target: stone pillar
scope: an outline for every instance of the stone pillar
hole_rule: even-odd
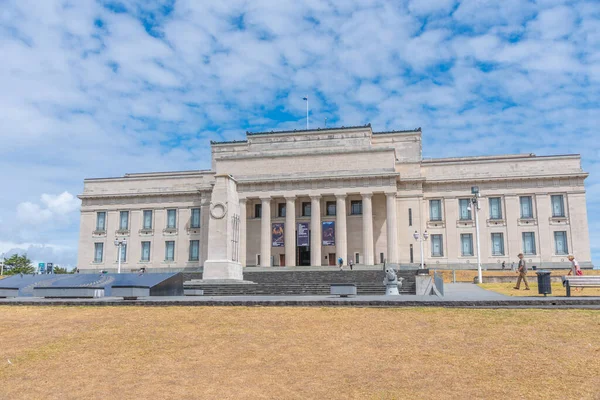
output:
[[[261,250],[260,254],[261,262],[261,266],[266,267],[271,267],[271,249],[272,245],[271,236],[271,197],[261,197],[262,206],[261,207]]]
[[[347,216],[346,209],[346,194],[342,195],[336,195],[336,253],[337,258],[341,257],[345,260],[345,264],[348,264],[349,260],[348,257],[349,257],[347,249],[347,233],[346,220]]]
[[[240,243],[239,248],[240,253],[239,258],[240,263],[244,268],[246,265],[246,259],[247,253],[246,255],[247,247],[246,249],[247,221],[247,199],[240,199],[240,220],[239,231],[240,229],[239,238]]]
[[[386,222],[387,230],[387,262],[391,264],[396,264],[399,262],[398,257],[398,242],[397,215],[396,196],[396,192],[392,192],[390,193],[386,193],[386,202],[387,218]]]
[[[372,193],[361,193],[362,199],[363,228],[363,241],[364,265],[374,265],[374,256],[373,233],[373,225],[372,202]]]
[[[321,198],[321,195],[311,196],[311,244],[311,266],[321,266],[322,262],[321,257],[322,244],[321,235],[322,226],[321,228],[320,202]]]
[[[295,213],[295,197],[286,197],[286,209],[284,241],[285,241],[285,262],[286,266],[296,266],[296,256]]]

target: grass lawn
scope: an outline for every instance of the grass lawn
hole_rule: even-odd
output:
[[[597,399],[600,394],[600,312],[591,310],[483,310],[430,308],[398,309],[352,308],[130,307],[51,307],[0,306],[0,398],[5,399],[323,399],[411,399],[492,398]]]
[[[528,291],[524,290],[525,286],[521,283],[521,290],[514,290],[515,283],[490,283],[478,284],[482,288],[510,296],[539,296],[544,297],[544,295],[538,294],[537,276],[533,276],[534,279],[528,279],[531,290]],[[573,288],[571,290],[571,297],[588,297],[593,296],[600,297],[600,288],[587,288],[577,291]],[[547,297],[554,296],[566,297],[566,288],[559,282],[555,283],[551,283],[552,290],[552,294]]]

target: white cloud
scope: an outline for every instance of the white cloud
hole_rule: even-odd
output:
[[[41,194],[41,201],[42,205],[30,202],[22,202],[17,207],[17,217],[20,223],[38,225],[49,221],[55,219],[63,220],[68,215],[79,209],[80,201],[68,192],[64,192],[59,195]]]

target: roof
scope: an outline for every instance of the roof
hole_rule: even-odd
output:
[[[408,133],[421,132],[421,127],[419,127],[412,130],[394,130],[377,132],[373,132],[373,135],[394,134],[399,133]]]
[[[230,144],[246,143],[249,141],[245,140],[241,140],[223,141],[215,141],[211,140],[210,143],[211,145]]]
[[[263,132],[254,132],[246,131],[246,136],[260,135],[271,134],[294,133],[310,132],[321,131],[327,131],[338,130],[351,129],[366,128],[370,128],[372,124],[368,123],[368,124],[360,126],[349,126],[347,127],[343,126],[339,127],[323,128],[310,129],[290,130]]]

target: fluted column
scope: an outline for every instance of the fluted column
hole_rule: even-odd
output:
[[[373,232],[372,198],[372,193],[361,193],[362,197],[363,229],[363,245],[364,261],[364,265],[374,265]]]
[[[321,227],[320,202],[321,196],[317,195],[315,196],[311,196],[311,250],[310,248],[311,256],[311,265],[316,266],[321,266],[321,251],[322,247],[321,232],[322,228]]]
[[[387,228],[387,263],[397,264],[399,262],[398,257],[398,249],[397,214],[396,195],[395,191],[390,193],[386,193],[386,202],[387,218],[386,222]]]
[[[286,210],[284,239],[285,245],[285,266],[296,266],[296,250],[295,221],[295,197],[286,197]]]
[[[247,262],[246,257],[246,239],[247,231],[246,233],[247,225],[247,216],[246,199],[240,199],[240,215],[239,238],[239,249],[240,253],[239,256],[239,260],[242,266],[245,267]]]
[[[349,261],[348,257],[349,257],[347,249],[347,233],[346,220],[347,216],[346,211],[346,194],[342,195],[336,195],[336,254],[337,258],[342,257],[345,263],[347,265]]]
[[[262,205],[261,208],[261,251],[260,255],[261,259],[261,266],[271,266],[271,249],[272,245],[271,236],[271,198],[269,197],[261,198]]]

